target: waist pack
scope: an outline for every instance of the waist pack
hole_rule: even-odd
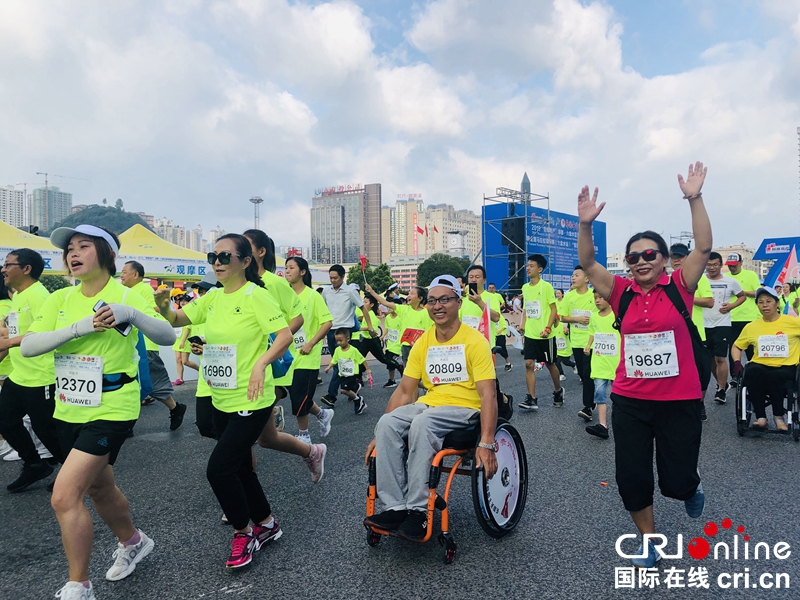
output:
[[[294,357],[288,349],[282,356],[271,363],[273,379],[277,379],[283,377],[289,372]],[[269,346],[271,346],[276,338],[276,334],[269,334]]]

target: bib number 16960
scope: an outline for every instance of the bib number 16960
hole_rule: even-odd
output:
[[[203,365],[203,373],[205,378],[210,378],[231,377],[233,373],[233,370],[231,366],[219,365]]]

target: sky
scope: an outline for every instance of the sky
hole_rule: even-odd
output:
[[[421,193],[427,203],[448,203],[478,212],[497,187],[518,188],[526,171],[533,191],[550,197],[550,209],[575,213],[577,193],[584,184],[599,187],[610,252],[623,250],[629,234],[650,228],[669,236],[690,229],[689,210],[676,181],[692,161],[702,160],[709,169],[703,196],[712,221],[716,247],[743,242],[755,248],[764,237],[797,235],[800,228],[800,179],[797,130],[800,120],[800,0],[701,0],[673,2],[545,0],[390,0],[315,2],[276,0],[121,0],[113,3],[73,0],[6,0],[0,3],[0,185],[43,181],[38,171],[51,173],[50,183],[74,194],[74,204],[122,200],[126,209],[169,218],[183,226],[241,231],[253,224],[252,195],[262,196],[261,226],[280,245],[309,246],[311,200],[317,187],[381,182],[384,204],[393,204],[398,194]]]

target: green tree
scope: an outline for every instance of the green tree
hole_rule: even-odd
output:
[[[118,198],[115,204],[115,208],[118,210],[123,210],[123,203],[122,199]]]
[[[102,201],[102,202],[104,206],[107,205],[107,200],[105,197]]]
[[[104,227],[116,234],[120,234],[136,224],[141,225],[152,231],[152,229],[142,220],[140,216],[133,213],[123,211],[116,208],[104,206],[93,206],[70,215],[54,227],[75,227],[81,224],[89,224]],[[42,236],[49,236],[50,232],[39,233]]]
[[[346,277],[346,282],[348,285],[354,283],[358,284],[360,289],[364,291],[364,277],[373,288],[377,292],[382,294],[394,281],[391,276],[389,267],[386,263],[382,263],[374,269],[368,262],[366,270],[362,273],[360,264],[353,265],[348,271]]]
[[[51,293],[55,292],[56,290],[71,286],[69,280],[62,276],[54,275],[42,275],[39,280],[46,289]]]
[[[457,277],[465,275],[466,270],[471,264],[469,258],[459,258],[444,254],[438,253],[432,255],[421,264],[417,271],[417,285],[427,287],[436,276],[447,274]]]

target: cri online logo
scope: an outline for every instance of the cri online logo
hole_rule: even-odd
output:
[[[740,553],[743,560],[775,559],[786,560],[791,554],[790,544],[783,542],[776,542],[772,548],[765,542],[759,542],[751,549],[749,535],[745,534],[745,528],[742,524],[735,528],[733,539],[725,538],[722,534],[733,527],[732,519],[725,518],[718,524],[709,520],[702,529],[706,537],[693,537],[686,546],[687,553],[696,560],[703,560],[713,554],[713,560],[740,560]],[[626,559],[647,558],[647,542],[651,541],[664,559],[682,559],[684,547],[682,534],[677,534],[677,546],[675,554],[667,554],[668,538],[663,534],[644,534],[643,555],[629,554],[622,551],[622,543],[628,539],[635,540],[639,537],[635,534],[624,534],[617,539],[615,547],[619,556]]]

